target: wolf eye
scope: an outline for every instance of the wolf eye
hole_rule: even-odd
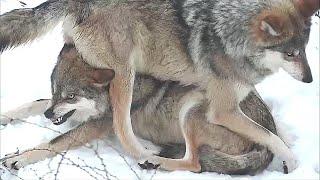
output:
[[[69,99],[73,99],[75,96],[75,94],[71,93],[73,94],[68,94],[67,97]]]
[[[294,53],[290,52],[288,52],[287,55],[289,57],[293,57],[294,55]]]
[[[293,50],[292,52],[288,52],[286,53],[288,57],[292,57],[297,56],[301,53],[300,52],[299,50]]]

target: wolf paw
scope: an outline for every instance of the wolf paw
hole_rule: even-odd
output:
[[[155,169],[159,168],[161,164],[158,158],[156,157],[158,156],[152,155],[150,156],[149,156],[140,160],[138,164],[142,169],[146,169],[150,170],[151,169]]]
[[[278,136],[274,135],[272,136],[275,136],[271,138],[273,143],[273,145],[269,147],[274,154],[275,154],[277,159],[280,160],[281,166],[284,173],[289,173],[296,169],[298,166],[298,162],[294,154]],[[279,162],[278,160],[277,162]]]
[[[151,163],[147,160],[143,163],[139,163],[137,164],[141,167],[140,168],[148,170],[155,169],[159,168],[160,164],[155,164]]]
[[[42,148],[37,148],[39,149],[33,149],[27,150],[21,153],[18,151],[14,153],[6,155],[5,157],[1,159],[1,161],[2,165],[6,167],[11,169],[18,170],[23,167],[27,166],[27,165],[35,163],[45,159],[45,158],[50,157],[54,154],[49,151],[45,150],[39,150]]]
[[[295,159],[289,159],[291,160],[286,160],[282,162],[283,164],[283,170],[284,174],[287,174],[291,172],[297,168],[298,166],[298,161]]]
[[[291,172],[297,168],[298,166],[298,161],[295,157],[293,153],[291,151],[289,152],[285,155],[281,156],[282,164],[284,174],[287,174]]]
[[[4,166],[7,168],[14,170],[18,170],[23,167],[29,164],[30,164],[27,157],[26,157],[22,154],[18,155],[20,154],[12,153],[14,154],[9,154],[5,156],[8,157],[8,158],[3,161],[2,164]]]
[[[182,170],[190,171],[195,172],[199,172],[201,171],[201,167],[198,161],[187,161],[183,159],[173,159],[165,158],[157,156],[151,156],[145,160],[139,161],[143,163],[138,163],[139,166],[143,169],[160,169],[169,171]]]

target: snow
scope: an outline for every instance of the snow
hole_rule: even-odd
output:
[[[121,179],[138,179],[128,165],[129,164],[141,179],[176,179],[247,179],[319,179],[319,54],[319,18],[314,17],[312,31],[307,50],[307,54],[313,74],[314,80],[312,84],[304,84],[295,80],[282,71],[266,80],[257,86],[258,90],[264,99],[272,109],[272,113],[276,119],[277,127],[281,136],[291,147],[299,162],[299,167],[288,175],[272,170],[272,166],[256,176],[233,176],[214,173],[194,173],[182,171],[169,172],[161,171],[150,171],[142,170],[137,166],[135,161],[124,154],[116,138],[93,141],[90,145],[99,152],[109,173]],[[42,98],[50,98],[50,75],[59,52],[63,45],[60,25],[49,34],[32,43],[4,52],[1,56],[1,113],[25,103]],[[1,140],[0,156],[20,150],[33,147],[56,136],[55,132],[29,124],[1,126],[0,136]],[[16,172],[19,177],[33,180],[51,170],[55,170],[61,157],[57,156],[26,167]],[[99,168],[103,168],[100,159],[96,156],[91,148],[83,147],[69,151],[66,156],[81,165],[87,164]],[[93,179],[85,171],[70,165],[62,165],[57,179]],[[57,128],[42,116],[27,118],[28,122],[38,123],[64,132],[71,127],[67,125]],[[0,11],[3,13],[15,8],[21,8],[21,4],[16,0],[1,0]],[[6,171],[2,170],[0,179],[20,179]],[[33,7],[44,0],[24,0],[28,7]],[[47,174],[43,179],[54,179],[55,172]]]

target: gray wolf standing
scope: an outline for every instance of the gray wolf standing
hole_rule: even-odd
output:
[[[181,158],[184,149],[183,145],[185,141],[182,132],[190,131],[189,141],[196,142],[194,153],[200,158],[201,171],[211,171],[230,174],[253,174],[265,168],[272,159],[273,155],[267,148],[258,145],[234,133],[223,127],[211,124],[205,121],[205,109],[208,105],[205,101],[198,106],[191,108],[187,114],[185,124],[179,124],[179,115],[181,104],[193,91],[197,91],[196,86],[188,86],[184,87],[175,82],[165,82],[157,80],[149,76],[137,75],[135,81],[133,97],[132,116],[134,132],[143,138],[151,141],[163,147],[160,154],[168,157]],[[61,52],[51,77],[52,85],[52,100],[38,100],[6,113],[2,115],[1,123],[9,123],[10,119],[22,119],[27,117],[44,113],[47,118],[51,119],[54,124],[59,125],[67,121],[75,121],[82,124],[70,131],[53,139],[48,143],[44,143],[34,148],[39,150],[27,150],[11,158],[8,158],[3,162],[5,166],[17,169],[27,165],[55,155],[70,148],[74,148],[90,141],[113,133],[112,124],[112,112],[108,92],[108,86],[114,75],[114,71],[107,69],[99,69],[91,67],[83,61],[73,45],[65,45]],[[257,94],[252,93],[240,104],[246,114],[258,123],[275,133],[276,131],[271,114]],[[173,167],[173,169],[189,169],[194,167],[191,163],[189,167],[183,166]]]
[[[226,0],[222,1],[212,0],[143,0],[139,1],[121,0],[117,1],[111,0],[50,0],[32,9],[19,9],[3,14],[0,18],[0,50],[17,46],[32,40],[48,31],[59,22],[63,21],[64,33],[66,42],[74,43],[86,62],[95,67],[113,69],[116,74],[110,85],[110,94],[113,110],[113,125],[123,147],[136,158],[149,159],[156,163],[164,164],[163,158],[155,157],[140,144],[133,133],[130,115],[134,78],[136,72],[147,74],[163,80],[169,80],[178,81],[184,84],[194,84],[206,91],[205,98],[209,99],[209,104],[206,115],[208,121],[223,126],[252,140],[267,147],[289,165],[289,172],[296,167],[296,162],[293,154],[280,138],[245,115],[239,108],[239,104],[258,83],[267,76],[282,68],[298,80],[308,83],[312,81],[312,77],[305,53],[305,47],[308,41],[310,28],[310,17],[319,7],[319,0],[267,0],[263,1],[253,0]],[[197,105],[202,97],[198,97],[192,101],[184,112]],[[192,151],[194,145],[186,143],[187,152]],[[189,162],[193,157],[185,157]],[[182,112],[181,117],[187,117]]]

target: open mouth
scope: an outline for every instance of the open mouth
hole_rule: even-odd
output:
[[[53,124],[57,125],[61,125],[62,123],[66,122],[69,117],[73,115],[76,110],[77,109],[74,109],[70,111],[62,116],[61,116],[54,120],[52,120]]]

